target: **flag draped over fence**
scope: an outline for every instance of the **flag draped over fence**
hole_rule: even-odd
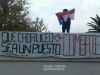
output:
[[[72,21],[73,19],[74,21],[74,17],[75,9],[72,9],[66,12],[60,12],[56,13],[56,15],[59,21],[60,25],[64,23],[64,21],[67,21],[68,15]]]

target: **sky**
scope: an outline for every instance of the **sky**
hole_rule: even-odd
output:
[[[44,20],[45,25],[47,25],[49,31],[52,32],[62,32],[62,26],[60,25],[56,16],[55,13],[60,12],[62,12],[64,8],[65,9],[70,9],[68,10],[75,8],[75,17],[74,17],[75,19],[71,21],[71,24],[70,33],[83,33],[87,32],[89,28],[92,28],[88,26],[87,23],[93,21],[89,18],[91,17],[95,17],[97,13],[99,16],[100,14],[100,0],[28,0],[29,4],[29,10],[30,14],[29,12],[31,18],[33,19],[38,16],[39,17]]]

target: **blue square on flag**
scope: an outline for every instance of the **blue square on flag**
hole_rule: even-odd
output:
[[[58,19],[61,26],[62,25],[64,24],[64,18],[62,17]]]

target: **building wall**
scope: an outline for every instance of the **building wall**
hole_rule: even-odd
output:
[[[64,61],[63,61],[60,59],[54,60],[56,59],[48,59],[50,58],[38,60],[30,59],[19,58],[5,57],[0,57],[0,75],[100,75],[100,61],[98,60],[97,59],[92,61],[92,59],[90,60],[81,61],[79,60],[73,60],[73,59],[66,61],[68,60]],[[59,68],[63,68],[65,69],[57,70],[58,69],[52,70],[53,69],[49,70],[44,70],[45,67],[44,66],[48,67],[48,65],[50,69],[50,66],[58,66],[56,65],[61,66],[63,67],[57,67]],[[52,61],[49,61],[50,60]]]
[[[0,32],[0,75],[100,75],[100,34],[96,33],[95,34],[91,33],[87,34],[89,33],[70,34],[54,33],[42,33],[24,32],[2,32],[4,31]]]

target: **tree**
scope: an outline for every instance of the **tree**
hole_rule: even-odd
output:
[[[35,18],[35,20],[33,21],[32,28],[33,28],[35,32],[47,32],[47,25],[46,27],[42,19],[38,19],[40,18],[39,17]]]
[[[40,29],[43,27],[38,27],[44,25],[43,21],[41,20],[41,22],[39,21],[40,19],[38,18],[38,23],[36,19],[36,22],[31,20],[28,15],[29,14],[27,5],[28,5],[27,1],[25,0],[0,0],[0,31],[31,31],[35,32],[39,30],[40,33],[40,31],[38,28],[40,28]],[[35,23],[35,28],[34,29],[34,25],[34,24]],[[42,25],[39,24],[41,23]],[[35,30],[36,27],[37,29],[36,28]],[[41,31],[42,32],[42,30]]]
[[[89,26],[93,28],[91,29],[95,31],[93,32],[100,32],[100,16],[98,15],[97,14],[95,18],[91,17],[90,18],[94,21],[89,22],[88,25]]]

